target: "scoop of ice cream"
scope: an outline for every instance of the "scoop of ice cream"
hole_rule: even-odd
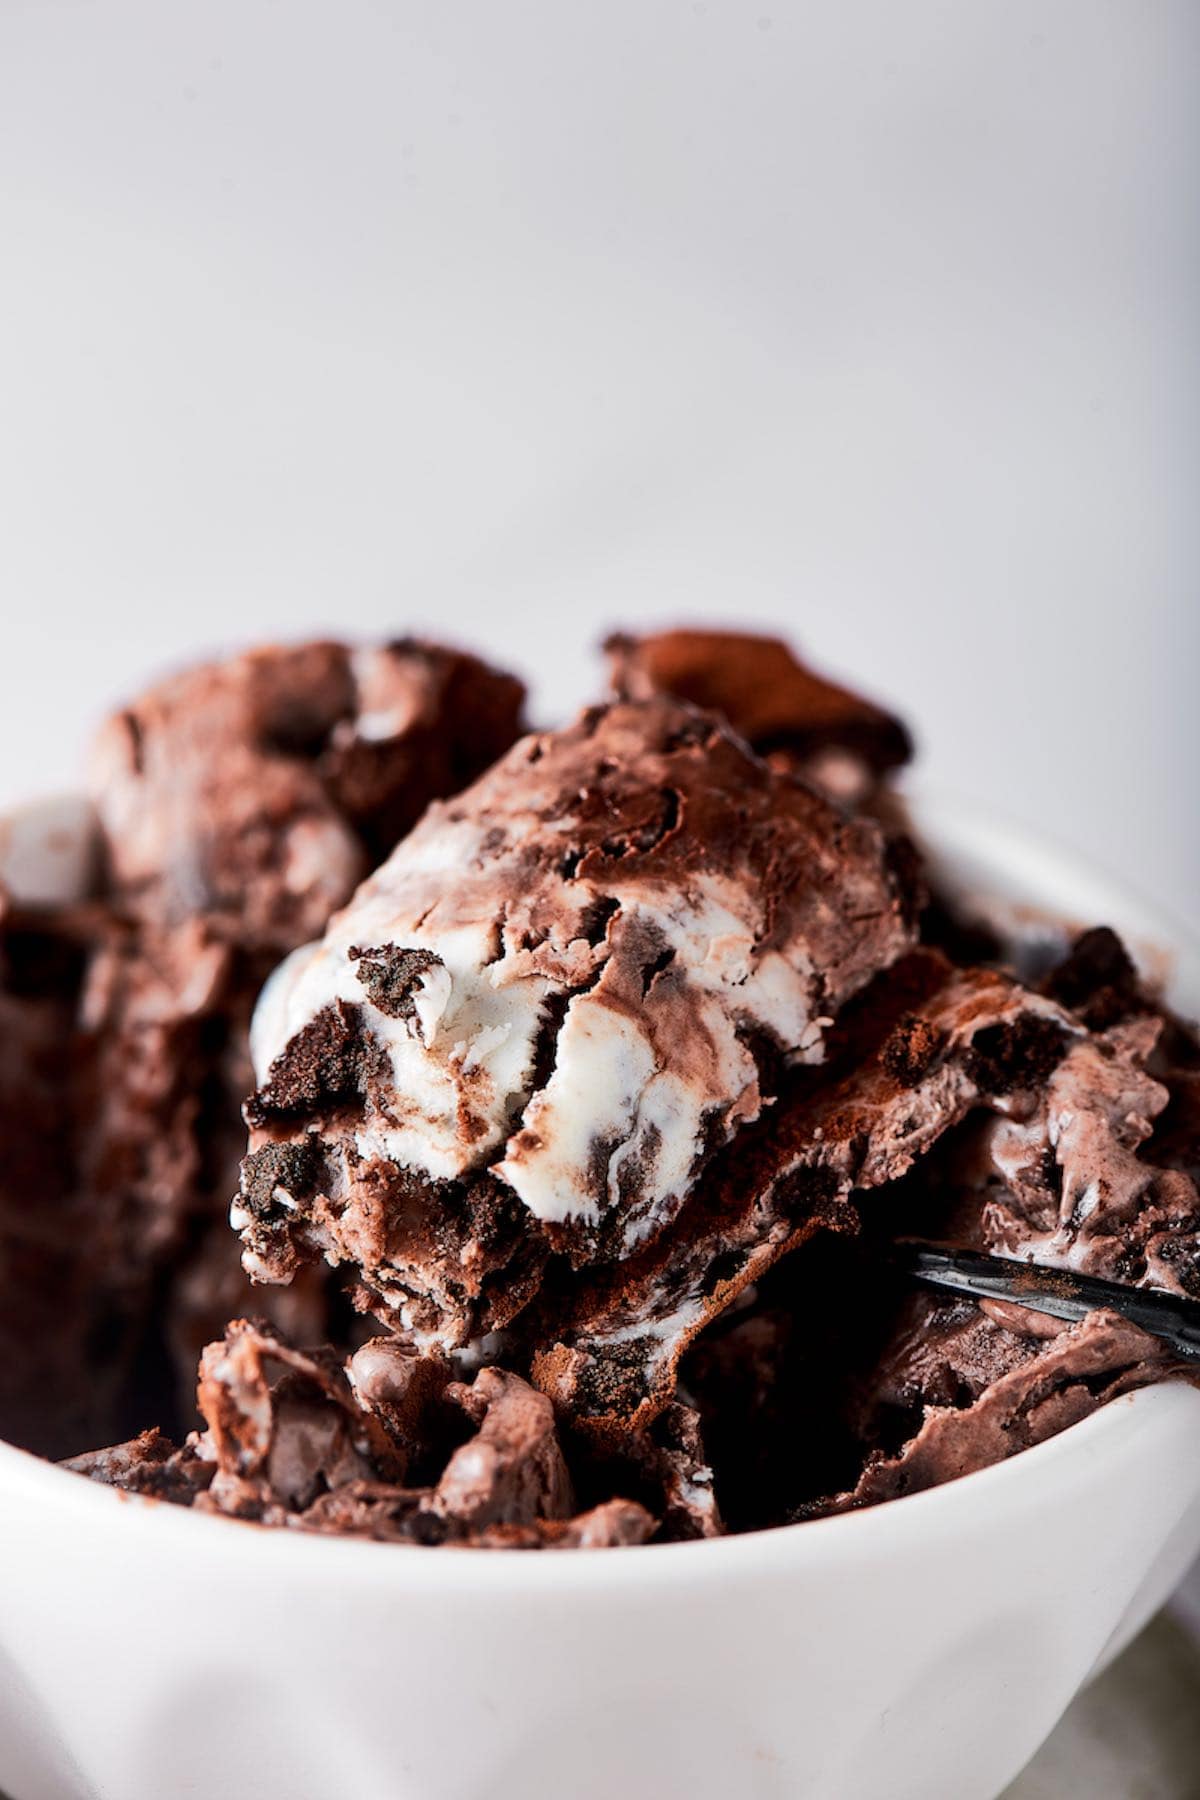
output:
[[[225,951],[182,930],[165,943],[157,933],[140,934],[107,903],[94,900],[42,909],[0,908],[0,1342],[0,1432],[25,1445],[62,1453],[136,1420],[134,1386],[150,1389],[157,1410],[157,1378],[135,1378],[156,1283],[172,1258],[184,1252],[209,1157],[222,1153],[210,1090],[199,1077],[208,1064],[213,986],[220,983]],[[236,1165],[233,1106],[224,1134],[225,1169]]]
[[[151,1254],[182,1257],[168,1309],[167,1331],[190,1380],[198,1347],[248,1304],[250,1294],[224,1219],[245,1142],[239,1106],[249,1084],[248,1029],[253,1000],[280,955],[323,926],[333,908],[434,797],[455,792],[513,740],[518,728],[523,691],[519,683],[470,656],[429,643],[406,640],[363,650],[326,642],[254,652],[191,669],[145,693],[105,728],[93,772],[115,900],[132,918],[121,956],[91,971],[91,1010],[96,1016],[96,1106],[101,1125],[92,1159],[97,1172],[117,1170],[131,1201],[124,1259],[133,1268]],[[315,1274],[258,1306],[311,1340],[331,1330],[328,1303]]]
[[[148,691],[106,726],[91,771],[97,806],[64,803],[14,816],[0,832],[0,1124],[6,1151],[0,1186],[0,1431],[59,1453],[127,1424],[116,1399],[164,1405],[163,1337],[175,1348],[191,1389],[198,1349],[251,1299],[225,1215],[246,1141],[239,1105],[251,1081],[247,1034],[254,997],[281,954],[312,933],[431,799],[461,787],[516,736],[522,693],[519,683],[462,654],[411,641],[358,652],[331,643],[257,652],[190,670]],[[337,1325],[317,1272],[259,1304],[309,1339],[332,1334]],[[150,1318],[165,1286],[161,1318]]]
[[[191,920],[168,931],[135,924],[103,900],[44,910],[10,909],[0,919],[0,1202],[0,1432],[23,1444],[65,1453],[163,1407],[166,1380],[159,1345],[176,1328],[173,1308],[153,1321],[150,1313],[172,1271],[192,1264],[194,1234],[224,1206],[243,1143],[236,1096],[221,1080],[229,1040],[248,1025],[249,1001],[231,978],[231,952]],[[232,1294],[236,1309],[248,1294],[222,1222],[221,1264],[240,1278]],[[286,1297],[283,1309],[294,1315],[312,1293],[312,1283]],[[186,1350],[192,1387],[198,1348],[193,1338]],[[323,1334],[329,1322],[323,1307],[308,1319]]]
[[[826,679],[798,660],[783,639],[737,632],[678,630],[638,637],[617,633],[606,642],[613,688],[621,698],[642,699],[659,693],[671,694],[723,715],[758,753],[792,769],[837,799],[857,802],[887,773],[908,761],[913,746],[902,722],[870,701]]]
[[[189,670],[149,690],[107,724],[95,747],[90,781],[108,846],[114,887],[128,906],[162,926],[201,914],[240,945],[286,951],[320,931],[329,915],[433,799],[461,788],[511,743],[520,726],[521,684],[468,656],[412,639],[362,651],[327,642],[253,652]]]
[[[567,730],[526,739],[455,803],[435,807],[331,924],[323,941],[290,957],[267,986],[254,1021],[253,1048],[261,1085],[246,1110],[255,1134],[234,1216],[256,1278],[285,1281],[305,1256],[352,1264],[380,1315],[424,1341],[453,1345],[511,1318],[527,1295],[510,1267],[515,1251],[562,1250],[576,1265],[627,1256],[667,1228],[715,1151],[761,1114],[786,1067],[820,1062],[826,1031],[844,1003],[912,942],[911,896],[874,824],[845,817],[809,789],[755,760],[717,719],[661,698],[592,711]]]
[[[360,876],[373,846],[416,817],[432,795],[451,791],[512,740],[521,704],[520,684],[457,652],[407,641],[360,652],[330,642],[254,652],[190,670],[148,691],[110,722],[102,735],[92,773],[110,871],[110,900],[128,924],[90,963],[83,1007],[93,1053],[86,1060],[92,1120],[81,1179],[91,1188],[120,1189],[125,1223],[118,1255],[131,1270],[175,1248],[199,1215],[224,1211],[244,1143],[238,1109],[249,1075],[246,1046],[252,1002],[278,955],[321,926]],[[211,1273],[218,1253],[204,1246]],[[182,1297],[201,1299],[194,1281]]]

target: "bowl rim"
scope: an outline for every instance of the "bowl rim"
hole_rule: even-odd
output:
[[[51,1508],[91,1525],[191,1544],[204,1560],[248,1561],[250,1570],[294,1569],[313,1579],[331,1558],[341,1579],[421,1588],[561,1594],[578,1568],[581,1585],[619,1595],[632,1582],[641,1593],[650,1584],[670,1588],[799,1570],[813,1562],[860,1564],[868,1542],[876,1559],[904,1554],[907,1545],[935,1534],[951,1540],[956,1526],[1025,1511],[1059,1511],[1075,1482],[1095,1483],[1117,1461],[1156,1461],[1155,1443],[1186,1432],[1200,1441],[1200,1389],[1181,1381],[1166,1381],[1119,1396],[1082,1421],[1007,1459],[924,1490],[849,1512],[710,1539],[547,1552],[512,1547],[428,1546],[262,1525],[107,1486],[0,1440],[0,1507],[25,1499],[45,1515]]]
[[[1081,1469],[1095,1470],[1103,1457],[1135,1453],[1134,1437],[1174,1434],[1177,1418],[1191,1414],[1200,1427],[1200,1389],[1172,1380],[1129,1392],[1041,1443],[1002,1461],[921,1491],[849,1512],[712,1539],[574,1550],[547,1558],[528,1549],[399,1544],[292,1528],[270,1528],[110,1487],[0,1440],[0,1505],[27,1498],[44,1510],[52,1507],[124,1530],[186,1533],[206,1554],[266,1558],[300,1558],[307,1574],[333,1557],[343,1578],[368,1571],[372,1583],[479,1589],[561,1590],[575,1568],[586,1582],[619,1594],[629,1582],[676,1585],[777,1568],[786,1563],[858,1556],[870,1533],[882,1546],[963,1514],[964,1506],[1009,1508],[1041,1507],[1057,1479]],[[1001,868],[1000,891],[1014,884],[1033,908],[1115,926],[1144,960],[1167,954],[1164,982],[1174,1005],[1200,1013],[1200,938],[1115,877],[1016,821],[989,813],[960,795],[915,784],[903,789],[933,867]]]

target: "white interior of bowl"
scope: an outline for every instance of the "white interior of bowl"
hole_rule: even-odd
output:
[[[1144,975],[1162,987],[1174,1006],[1188,1018],[1200,1017],[1200,940],[1193,925],[1179,922],[1129,884],[1095,869],[1058,845],[1031,833],[1015,822],[999,819],[962,797],[916,787],[910,793],[911,810],[933,871],[954,892],[969,897],[977,914],[1017,933],[1035,917],[1061,920],[1073,929],[1107,923],[1122,936]]]

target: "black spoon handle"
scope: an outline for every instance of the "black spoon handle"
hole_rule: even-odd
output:
[[[1129,1287],[1069,1271],[1039,1267],[1012,1259],[967,1252],[949,1252],[917,1244],[898,1245],[899,1265],[920,1282],[941,1289],[1014,1303],[1066,1320],[1077,1320],[1098,1309],[1112,1310],[1165,1343],[1180,1356],[1200,1363],[1200,1303],[1158,1290]]]

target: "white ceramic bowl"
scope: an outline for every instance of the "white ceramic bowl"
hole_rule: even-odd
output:
[[[0,1786],[15,1800],[209,1800],[794,1800],[991,1800],[1020,1769],[1088,1678],[1161,1604],[1200,1547],[1200,1392],[1176,1384],[1136,1393],[1012,1462],[870,1511],[717,1542],[549,1554],[412,1548],[275,1533],[121,1495],[0,1446]],[[944,802],[921,806],[923,829],[954,872],[1014,900],[1120,925],[1139,943],[1167,931],[1153,913],[1051,851]],[[1176,937],[1175,995],[1194,1008],[1200,981]]]

